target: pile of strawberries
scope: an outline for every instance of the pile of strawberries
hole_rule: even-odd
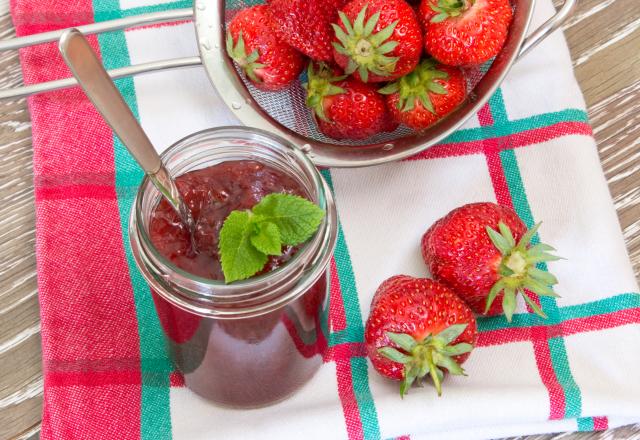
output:
[[[512,10],[509,0],[424,0],[420,1],[390,0],[267,0],[267,4],[246,8],[236,14],[227,27],[227,52],[256,87],[264,91],[277,91],[288,87],[297,80],[307,65],[308,81],[303,85],[307,91],[307,103],[321,132],[335,139],[365,139],[377,133],[395,130],[400,123],[415,130],[423,130],[453,111],[466,99],[467,85],[461,66],[478,65],[488,61],[500,51],[506,39],[512,18]]]
[[[477,328],[474,314],[494,316],[504,313],[510,323],[516,308],[516,295],[520,294],[532,311],[541,316],[546,317],[537,302],[537,296],[557,296],[551,287],[559,282],[552,274],[538,267],[539,263],[560,259],[551,253],[552,247],[534,240],[539,224],[529,230],[512,209],[491,203],[474,203],[455,209],[432,225],[422,237],[421,245],[422,255],[433,279],[415,278],[404,275],[395,276],[383,282],[375,293],[365,331],[367,353],[375,369],[384,376],[401,381],[401,395],[405,394],[411,385],[429,375],[440,395],[442,381],[446,372],[456,375],[464,374],[461,364],[467,360],[477,340]]]

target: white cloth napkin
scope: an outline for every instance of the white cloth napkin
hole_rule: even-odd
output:
[[[415,439],[473,439],[548,432],[602,429],[640,421],[640,295],[587,120],[583,99],[573,74],[569,52],[561,32],[557,32],[515,65],[491,104],[442,145],[434,147],[416,159],[371,168],[330,170],[343,230],[335,257],[341,286],[331,299],[344,302],[347,330],[356,341],[360,338],[372,296],[380,282],[394,274],[429,276],[419,252],[419,239],[428,226],[452,209],[468,202],[489,201],[512,204],[528,225],[542,220],[541,239],[555,246],[566,260],[549,264],[549,269],[561,280],[557,289],[562,297],[543,304],[550,317],[548,322],[529,317],[522,303],[512,326],[500,319],[480,320],[481,340],[465,366],[469,377],[447,377],[441,398],[430,388],[414,389],[401,401],[397,384],[379,376],[364,357],[346,358],[325,363],[317,375],[292,398],[268,408],[242,411],[219,408],[180,386],[170,389],[171,428],[174,439],[247,438],[392,438],[408,435]],[[164,148],[185,135],[211,126],[239,124],[220,102],[201,68],[135,77],[135,100],[140,120],[154,144]],[[197,54],[193,23],[125,31],[126,51],[131,64]],[[539,0],[531,30],[553,14],[551,0]],[[153,6],[151,0],[121,0],[121,8]],[[505,142],[514,149],[501,150]]]

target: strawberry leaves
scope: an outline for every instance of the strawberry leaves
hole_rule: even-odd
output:
[[[540,226],[540,222],[525,233],[517,243],[516,242],[510,229],[505,223],[499,221],[497,230],[487,226],[486,231],[493,245],[500,251],[502,258],[498,271],[501,278],[492,287],[488,295],[484,313],[487,313],[496,297],[503,292],[502,306],[507,319],[510,323],[516,308],[516,294],[521,294],[524,300],[533,312],[544,318],[548,317],[530,295],[558,297],[551,287],[559,282],[554,275],[538,267],[539,263],[558,260],[562,258],[548,252],[556,251],[553,247],[542,243],[530,245]]]
[[[332,43],[336,52],[350,58],[344,72],[349,76],[357,71],[363,82],[368,82],[370,73],[381,76],[390,76],[394,71],[399,58],[390,56],[399,44],[396,40],[390,40],[400,20],[394,21],[377,32],[373,32],[380,20],[380,11],[376,12],[366,19],[368,5],[365,5],[360,11],[352,24],[344,12],[340,11],[339,16],[342,27],[336,24],[331,24],[338,41]]]
[[[226,42],[226,49],[229,56],[240,66],[247,76],[254,82],[259,83],[262,81],[257,75],[256,71],[265,67],[266,65],[258,62],[259,56],[259,51],[256,49],[249,54],[247,54],[245,43],[242,33],[240,30],[237,40],[234,47],[234,41],[230,31],[227,33]]]
[[[346,75],[335,75],[331,68],[324,63],[318,63],[317,70],[313,63],[310,62],[307,70],[308,82],[303,84],[303,88],[307,91],[306,105],[312,110],[317,117],[324,121],[329,122],[325,114],[324,103],[325,98],[341,94],[346,93],[345,89],[334,84],[343,80],[348,76]]]
[[[403,112],[407,112],[413,110],[417,100],[426,109],[432,113],[436,114],[430,95],[434,94],[446,95],[449,91],[440,83],[449,79],[449,75],[445,72],[437,69],[437,64],[434,60],[428,59],[421,62],[419,66],[410,73],[380,89],[379,93],[386,95],[398,93],[399,97],[397,104],[397,108]]]
[[[433,3],[430,5],[432,10],[437,13],[431,20],[432,23],[439,23],[451,17],[458,17],[473,4],[473,0],[438,0],[437,4]]]
[[[403,378],[400,388],[401,397],[405,395],[413,383],[421,380],[429,373],[439,395],[441,395],[441,384],[444,377],[443,369],[454,375],[465,375],[464,371],[453,357],[468,353],[473,349],[473,345],[466,343],[451,344],[462,335],[467,328],[468,324],[455,324],[448,327],[436,334],[427,336],[419,342],[409,334],[388,332],[386,334],[390,341],[398,347],[386,346],[378,349],[378,353],[390,360],[404,365]]]
[[[318,228],[324,217],[325,212],[315,204],[301,197],[287,194],[269,194],[250,211],[233,211],[226,219],[220,232],[220,239],[219,243],[220,259],[226,283],[246,279],[262,270],[268,259],[268,255],[281,255],[283,244],[292,246],[300,244],[311,238]]]

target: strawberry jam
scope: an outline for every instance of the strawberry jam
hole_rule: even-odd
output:
[[[286,398],[311,379],[322,363],[327,347],[327,341],[320,322],[325,320],[328,309],[325,301],[328,285],[326,276],[322,276],[305,294],[282,309],[247,319],[218,320],[203,318],[177,308],[152,291],[154,303],[170,349],[171,357],[178,371],[183,375],[186,386],[196,393],[221,405],[239,408],[255,408],[275,403]]]
[[[218,249],[219,233],[225,220],[232,211],[250,209],[269,193],[283,193],[306,196],[302,187],[292,178],[276,169],[255,161],[228,161],[206,168],[192,171],[178,177],[176,183],[196,222],[195,240],[197,252],[192,249],[188,232],[175,211],[166,200],[162,200],[153,212],[149,230],[149,234],[153,244],[162,254],[180,268],[197,276],[217,280],[224,280],[219,258]],[[275,269],[288,261],[297,249],[285,246],[281,256],[270,257],[263,271],[267,272]]]
[[[196,393],[222,405],[243,408],[264,406],[286,398],[309,380],[321,365],[327,342],[320,323],[326,322],[327,304],[327,272],[324,268],[322,274],[303,292],[287,303],[255,316],[221,319],[185,310],[165,298],[175,293],[165,286],[154,286],[152,293],[159,319],[166,336],[172,359],[178,371],[183,375],[186,386]],[[218,239],[223,223],[231,211],[250,209],[270,193],[285,193],[308,197],[304,187],[295,179],[277,169],[252,160],[224,162],[184,174],[176,178],[177,185],[196,222],[195,244],[197,251],[193,250],[188,232],[171,206],[163,200],[151,210],[148,231],[152,243],[159,252],[181,269],[195,275],[213,280],[224,280],[218,253]],[[288,262],[299,248],[285,247],[281,256],[270,258],[262,272],[272,271]],[[265,293],[269,294],[276,286],[268,285]]]

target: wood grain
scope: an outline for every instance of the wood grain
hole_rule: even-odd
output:
[[[575,66],[575,74],[583,90],[603,166],[618,213],[637,278],[640,273],[640,178],[640,78],[640,10],[637,0],[580,0],[577,12],[563,29],[568,40]]]
[[[34,246],[35,242],[30,121],[24,100],[0,101],[0,201],[2,208],[0,212],[0,366],[0,439],[30,440],[38,437],[42,398],[42,388],[39,315],[36,286]],[[576,12],[564,27],[575,65],[575,73],[584,93],[603,165],[637,277],[640,278],[640,12],[637,0],[580,0]],[[597,433],[580,433],[521,437],[517,440],[547,440],[556,439],[589,440],[640,439],[640,425]],[[21,76],[16,52],[0,53],[0,88],[20,85]],[[0,0],[0,39],[9,38],[13,32],[8,13],[8,0]]]
[[[34,247],[35,241],[32,171],[32,152],[30,122],[25,100],[13,101],[0,101],[0,202],[4,208],[0,212],[0,300],[0,362],[2,374],[0,374],[0,439],[15,437],[27,439],[38,432],[41,414],[42,388],[39,313],[36,284]],[[0,87],[14,87],[22,83],[17,53],[13,52],[0,55]],[[9,38],[13,33],[10,20],[6,13],[0,17],[0,38]],[[0,7],[7,8],[4,0]]]

